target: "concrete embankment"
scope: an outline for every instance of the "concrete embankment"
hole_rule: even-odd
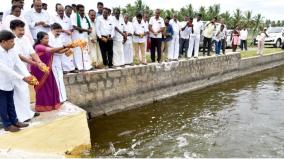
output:
[[[71,102],[81,107],[90,113],[92,117],[99,116],[105,114],[109,114],[134,108],[182,93],[206,87],[215,84],[256,72],[282,65],[284,64],[284,52],[279,53],[242,59],[240,53],[230,53],[225,56],[221,56],[201,57],[197,59],[186,60],[170,62],[159,64],[149,64],[146,66],[134,66],[125,68],[109,70],[98,70],[76,74],[70,74],[64,77],[68,97]]]
[[[42,113],[39,117],[35,118],[30,122],[30,126],[16,133],[5,132],[2,128],[0,131],[0,158],[63,158],[67,152],[71,152],[74,148],[86,145],[90,146],[91,143],[90,138],[90,134],[87,121],[86,112],[82,109],[66,101],[62,106],[60,110]]]

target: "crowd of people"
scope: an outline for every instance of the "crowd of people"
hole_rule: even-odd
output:
[[[55,7],[56,15],[51,15],[46,10],[48,5],[39,0],[34,0],[30,10],[24,11],[24,0],[12,0],[12,8],[4,12],[2,24],[3,24],[0,34],[0,83],[0,114],[4,127],[5,131],[18,132],[20,128],[28,126],[27,122],[34,117],[39,116],[39,112],[51,111],[60,108],[61,104],[67,100],[63,77],[67,73],[76,73],[96,69],[123,67],[126,65],[134,65],[134,60],[139,64],[147,65],[146,52],[149,48],[152,62],[174,61],[180,58],[198,58],[201,35],[204,35],[203,54],[210,56],[212,42],[214,38],[216,55],[220,55],[221,50],[225,55],[226,26],[223,20],[220,21],[221,25],[216,25],[217,17],[206,23],[201,22],[202,15],[198,14],[195,18],[184,17],[184,22],[179,22],[176,15],[163,19],[160,15],[160,10],[156,9],[153,17],[148,20],[148,13],[138,13],[131,21],[127,14],[121,15],[119,7],[113,10],[106,8],[102,2],[97,2],[97,11],[90,9],[86,15],[85,7],[81,4],[63,5],[58,3]],[[30,104],[29,85],[34,85],[36,95],[35,108],[35,112],[31,110]],[[86,47],[81,47],[72,43],[77,40],[81,40],[87,42]],[[232,35],[233,43],[239,38],[239,31]],[[246,39],[243,39],[245,48],[246,50]]]

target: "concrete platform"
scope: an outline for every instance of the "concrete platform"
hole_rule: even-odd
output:
[[[2,128],[0,131],[0,158],[29,158],[33,157],[42,158],[64,158],[66,152],[71,152],[74,148],[85,145],[91,145],[90,134],[87,121],[86,112],[82,109],[66,101],[62,106],[60,110],[42,113],[39,117],[35,118],[30,122],[30,126],[16,133],[5,132]]]

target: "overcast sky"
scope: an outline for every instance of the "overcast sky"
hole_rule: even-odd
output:
[[[144,3],[150,6],[150,8],[154,9],[158,8],[169,9],[173,8],[177,10],[186,5],[191,3],[196,11],[200,6],[207,6],[215,4],[220,4],[222,12],[227,10],[233,13],[234,10],[238,8],[242,10],[249,10],[253,11],[253,14],[261,13],[266,18],[273,20],[284,20],[284,0],[143,0]],[[96,9],[97,0],[41,0],[48,4],[49,12],[54,12],[54,7],[56,3],[61,3],[64,5],[73,3],[78,4],[80,3],[86,6],[86,9]],[[129,3],[134,3],[136,0],[99,0],[102,2],[108,7],[111,8],[120,6],[123,7]],[[11,8],[11,0],[1,0],[0,10],[2,11]],[[25,8],[29,8],[33,0],[25,0]]]

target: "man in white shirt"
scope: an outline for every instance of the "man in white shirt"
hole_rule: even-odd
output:
[[[5,131],[15,132],[20,131],[20,128],[27,127],[28,125],[29,124],[25,124],[18,121],[14,103],[13,94],[14,86],[13,81],[16,80],[23,80],[28,83],[30,82],[29,77],[25,77],[21,75],[16,72],[15,71],[16,68],[22,67],[23,66],[19,63],[21,62],[17,52],[17,49],[13,49],[14,45],[14,40],[15,36],[10,32],[6,30],[2,30],[1,32],[0,30],[0,75],[1,73],[0,80],[0,115],[4,128]]]
[[[172,39],[171,42],[169,53],[170,54],[172,54],[169,56],[174,58],[172,59],[178,59],[179,53],[179,32],[181,28],[180,23],[177,18],[177,17],[176,13],[173,17],[174,18],[170,20],[169,24],[172,26],[174,34]]]
[[[25,24],[23,21],[19,20],[13,20],[10,24],[10,28],[16,37],[15,40],[15,44],[14,49],[18,49],[18,53],[21,60],[27,63],[31,65],[35,65],[39,67],[42,65],[44,65],[37,54],[36,53],[27,37],[25,37]],[[36,113],[31,110],[30,99],[30,94],[28,84],[26,83],[22,80],[14,80],[14,100],[15,108],[17,115],[19,121],[22,122],[28,121],[32,118],[39,115],[39,113]],[[23,66],[17,69],[16,68],[16,72],[24,76],[30,76],[30,74],[28,70],[27,64],[26,65],[22,62],[20,62]]]
[[[71,21],[72,24],[74,29],[73,34],[73,40],[79,40],[77,39],[83,40],[88,42],[88,38],[90,33],[92,32],[91,25],[89,18],[85,15],[85,8],[83,5],[79,4],[77,6],[77,14],[76,12],[74,16],[72,16]],[[89,53],[89,49],[82,49],[79,47],[75,48],[74,49],[74,58],[75,66],[76,66],[78,70],[90,70],[92,69],[91,60]]]
[[[92,34],[91,32],[89,35],[89,44],[90,54],[92,62],[93,67],[96,68],[101,68],[103,62],[100,49],[97,40],[96,23],[96,12],[92,9],[90,10],[89,11],[89,18],[91,21]]]
[[[243,49],[247,51],[247,44],[248,30],[244,27],[240,32],[240,38],[241,42],[240,47],[243,52]]]
[[[123,18],[121,17],[120,16],[120,10],[121,9],[117,8],[113,10],[115,11],[114,12],[113,23],[115,30],[115,32],[113,40],[113,65],[116,66],[124,66],[125,64],[123,45],[126,41],[127,40],[126,29],[126,25]]]
[[[27,12],[25,15],[26,20],[30,28],[30,30],[32,34],[34,40],[38,39],[37,38],[37,33],[41,31],[45,32],[49,32],[50,23],[50,19],[49,14],[45,11],[42,10],[42,2],[39,0],[38,0],[33,3],[34,4],[34,8]]]
[[[194,32],[190,37],[189,52],[192,53],[194,49],[194,58],[198,58],[199,50],[200,41],[200,37],[202,33],[203,27],[203,22],[201,20],[202,15],[200,14],[198,14],[196,19],[193,20],[193,24]]]
[[[124,44],[124,54],[125,64],[132,65],[133,65],[133,37],[132,39],[133,33],[133,23],[131,22],[129,22],[129,17],[130,16],[126,15],[124,16],[124,20],[127,32],[127,39],[125,43]]]
[[[16,5],[20,7],[22,11],[22,15],[21,16],[24,17],[22,16],[24,14],[23,10],[24,4],[24,0],[12,0],[11,2],[13,7],[14,6]],[[9,9],[3,12],[2,21],[9,15],[11,15],[11,6]]]
[[[145,65],[147,64],[146,62],[146,58],[145,54],[146,46],[145,48],[147,38],[146,35],[148,31],[148,28],[146,24],[142,22],[142,14],[140,13],[139,12],[136,16],[136,20],[137,21],[133,22],[133,43],[135,55],[135,59],[141,64],[141,63]],[[140,55],[139,56],[139,51],[142,54]]]
[[[64,7],[60,4],[58,4],[56,10],[57,14],[52,18],[52,23],[50,24],[56,23],[60,24],[62,28],[62,32],[60,35],[60,39],[62,40],[63,44],[64,45],[65,45],[69,44],[72,40],[71,36],[72,34],[72,26],[70,18],[69,18],[65,15],[64,14]],[[72,72],[76,72],[74,71],[75,69],[73,55],[72,55],[68,57],[64,54],[62,56],[62,64],[63,70],[65,73]]]
[[[158,63],[161,63],[162,58],[161,53],[162,35],[163,30],[164,32],[165,26],[164,19],[160,17],[160,9],[156,9],[155,14],[155,16],[151,17],[149,23],[149,27],[151,42],[151,58],[152,62],[154,62],[156,61],[155,56],[155,51],[157,48],[158,57],[157,59]]]
[[[184,17],[184,21],[181,23],[181,27],[182,27],[180,31],[180,40],[179,55],[180,58],[184,56],[184,54],[187,54],[189,45],[189,39],[191,32],[190,28],[188,27],[189,17],[185,16],[187,17]]]
[[[221,39],[221,48],[222,46],[221,50],[222,48],[222,53],[225,54],[226,47],[228,47],[226,45],[227,41],[226,43],[227,37],[227,26],[223,23],[225,23],[225,20],[223,19],[221,19],[220,22],[221,25],[219,25],[219,28],[215,31],[220,31],[221,29],[221,27],[223,24],[224,26],[222,33],[223,31],[223,35]]]
[[[104,8],[103,10],[103,14],[104,15],[97,17],[96,28],[98,38],[101,52],[103,60],[104,65],[110,67],[108,68],[113,68],[113,62],[112,64],[113,58],[113,38],[115,33],[114,32],[114,26],[112,22],[111,17],[109,17],[109,12],[107,8]]]
[[[67,99],[66,93],[65,86],[63,78],[62,58],[63,55],[58,53],[54,53],[53,58],[52,67],[52,71],[56,80],[60,97],[60,101],[61,103],[66,101]],[[54,48],[62,47],[64,45],[60,35],[62,31],[62,28],[60,24],[56,23],[55,23],[51,25],[51,32],[48,33],[49,37],[49,46],[53,47]]]

